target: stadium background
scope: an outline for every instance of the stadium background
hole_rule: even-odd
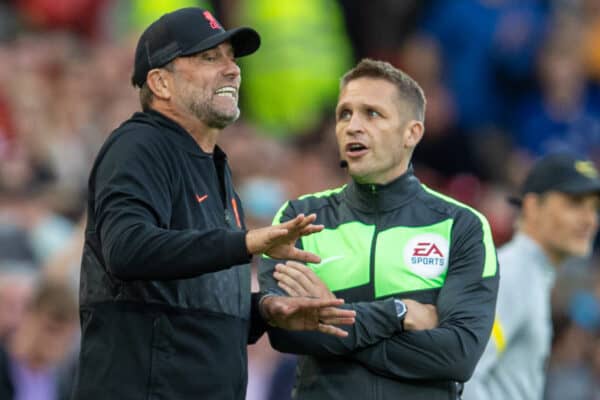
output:
[[[285,199],[345,183],[344,171],[339,168],[333,128],[333,114],[340,75],[362,57],[385,59],[408,72],[422,85],[428,98],[426,133],[414,156],[414,168],[425,183],[481,210],[489,218],[497,246],[512,236],[515,214],[504,198],[515,191],[535,157],[565,148],[600,162],[600,0],[233,0],[211,1],[173,0],[1,0],[0,5],[0,339],[19,324],[23,306],[36,283],[43,275],[68,282],[77,291],[87,175],[97,149],[111,130],[138,108],[137,95],[129,83],[134,45],[142,29],[161,14],[181,6],[198,5],[211,9],[225,26],[252,25],[262,34],[263,46],[257,54],[243,61],[242,119],[223,133],[221,143],[230,156],[235,179],[252,227],[268,222]],[[584,260],[575,260],[561,269],[553,298],[555,331],[546,399],[600,399],[600,269],[597,255]],[[287,399],[295,359],[272,352],[265,338],[250,350],[248,400]],[[75,339],[66,364],[70,368],[77,351]]]

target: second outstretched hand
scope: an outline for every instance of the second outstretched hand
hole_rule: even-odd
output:
[[[289,261],[284,264],[280,263],[275,266],[274,277],[276,279],[278,286],[291,296],[304,296],[325,299],[335,299],[335,295],[330,291],[326,285],[315,273],[312,269],[300,263],[292,261]],[[411,299],[402,299],[407,307],[407,311],[404,321],[404,329],[411,331],[433,329],[437,327],[439,323],[437,309],[434,305],[421,303]]]
[[[284,264],[280,263],[275,266],[274,278],[277,280],[278,286],[284,290],[291,296],[302,296],[326,299],[335,299],[336,297],[328,288],[326,284],[316,275],[312,269],[301,263],[292,261],[289,261]]]
[[[304,297],[267,296],[260,301],[261,313],[270,324],[279,328],[290,330],[304,331],[319,331],[323,333],[333,335],[341,338],[346,337],[349,333],[334,325],[351,325],[355,323],[356,311],[336,308],[344,303],[343,299],[320,299]]]
[[[316,214],[311,214],[307,216],[300,214],[293,219],[280,224],[267,227],[249,230],[246,235],[246,246],[250,254],[265,254],[272,258],[292,260],[315,263],[320,262],[320,257],[315,254],[305,251],[295,247],[296,242],[300,237],[312,234],[323,230],[323,225],[314,225],[313,223],[316,219]]]

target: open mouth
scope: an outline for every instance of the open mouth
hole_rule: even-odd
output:
[[[356,157],[364,155],[368,150],[368,147],[363,144],[359,142],[351,142],[353,143],[348,143],[345,147],[345,151],[348,156],[351,157]]]

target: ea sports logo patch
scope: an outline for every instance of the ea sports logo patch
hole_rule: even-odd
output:
[[[405,264],[416,274],[427,279],[436,278],[446,270],[448,266],[448,260],[449,244],[447,240],[440,235],[431,233],[417,235],[409,240],[404,250],[404,258]]]

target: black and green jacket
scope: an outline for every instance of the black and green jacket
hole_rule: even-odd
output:
[[[311,267],[338,297],[345,298],[348,307],[357,309],[357,323],[348,329],[350,336],[341,339],[311,332],[292,332],[274,329],[268,333],[273,347],[279,351],[304,355],[299,363],[293,397],[304,400],[323,399],[445,399],[456,399],[462,383],[469,379],[487,343],[493,322],[498,285],[498,269],[495,251],[488,222],[480,213],[421,184],[411,170],[388,185],[363,185],[353,182],[338,189],[305,196],[285,204],[275,218],[275,223],[286,221],[301,213],[317,213],[317,223],[326,225],[323,231],[301,239],[297,245],[321,256],[322,262]],[[395,314],[393,298],[408,298],[437,306],[439,326],[433,330],[403,333]],[[275,260],[263,258],[260,267],[261,291],[277,291],[277,285],[272,276]]]

